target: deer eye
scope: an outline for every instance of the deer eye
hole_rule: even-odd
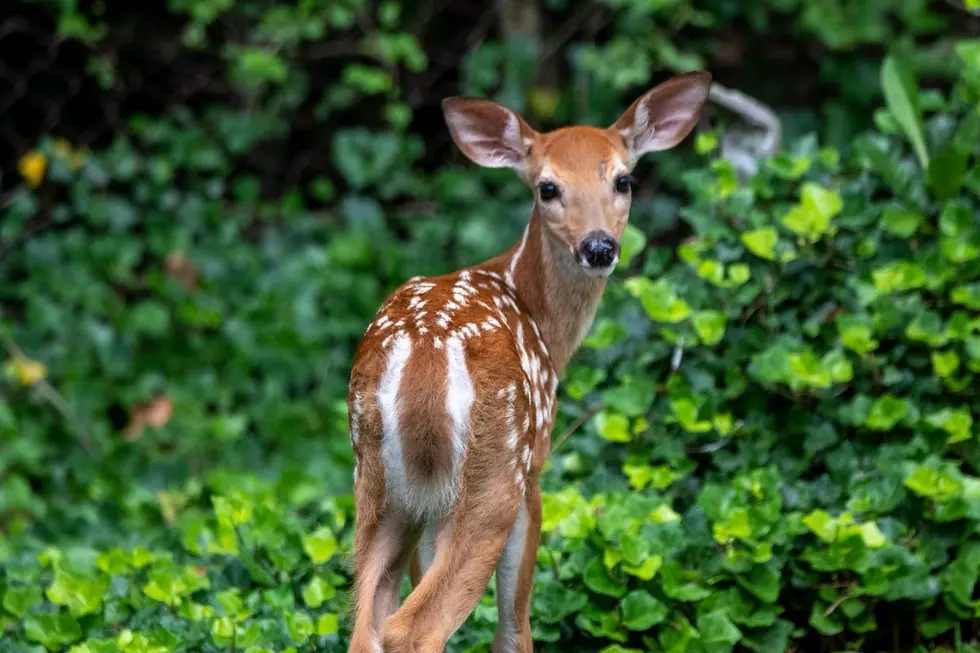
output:
[[[630,191],[630,180],[628,175],[620,175],[615,181],[615,187],[618,192],[622,193],[626,193]]]
[[[551,182],[542,182],[539,186],[539,192],[542,200],[549,201],[558,197],[559,193],[557,185]]]

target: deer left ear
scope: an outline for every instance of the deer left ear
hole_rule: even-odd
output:
[[[644,94],[629,107],[611,128],[620,134],[628,146],[633,166],[643,154],[673,148],[689,135],[699,120],[710,90],[712,76],[709,72],[699,71],[679,75],[662,83]]]

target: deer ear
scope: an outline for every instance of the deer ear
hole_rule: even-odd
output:
[[[611,127],[622,136],[630,151],[633,164],[644,154],[673,148],[688,136],[698,121],[709,93],[712,77],[708,72],[701,71],[679,75],[660,84],[647,92],[635,101]]]
[[[470,160],[479,165],[492,168],[506,167],[520,171],[524,170],[526,157],[536,134],[518,114],[494,102],[484,99],[461,97],[448,97],[441,102],[445,120],[455,143]]]

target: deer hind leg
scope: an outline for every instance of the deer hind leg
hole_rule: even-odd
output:
[[[492,649],[493,653],[531,653],[533,649],[530,622],[530,604],[541,525],[541,505],[540,492],[536,477],[528,480],[525,497],[517,520],[497,565],[496,582],[498,613],[498,624]]]
[[[448,523],[446,519],[429,519],[423,527],[417,547],[412,554],[409,569],[410,578],[413,589],[417,587],[423,575],[432,565],[435,558],[437,534],[445,529]]]
[[[463,495],[453,518],[437,531],[435,559],[403,604],[388,621],[382,642],[384,653],[441,653],[449,639],[471,613],[484,592],[511,532],[518,510],[517,492],[494,492],[489,488],[483,492]]]
[[[401,583],[409,555],[414,547],[419,532],[410,523],[390,512],[379,517],[369,514],[360,515],[355,528],[356,551],[360,552],[355,559],[355,575],[356,579],[354,595],[355,610],[353,631],[348,653],[382,653],[380,643],[385,621],[397,609]]]

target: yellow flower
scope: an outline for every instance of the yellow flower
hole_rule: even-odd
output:
[[[8,373],[24,386],[31,386],[45,378],[46,374],[46,367],[41,363],[22,356],[17,356],[7,361],[6,368]]]
[[[24,155],[20,160],[18,164],[18,169],[20,173],[31,187],[35,188],[40,184],[44,177],[47,166],[47,161],[43,153],[35,150]]]

